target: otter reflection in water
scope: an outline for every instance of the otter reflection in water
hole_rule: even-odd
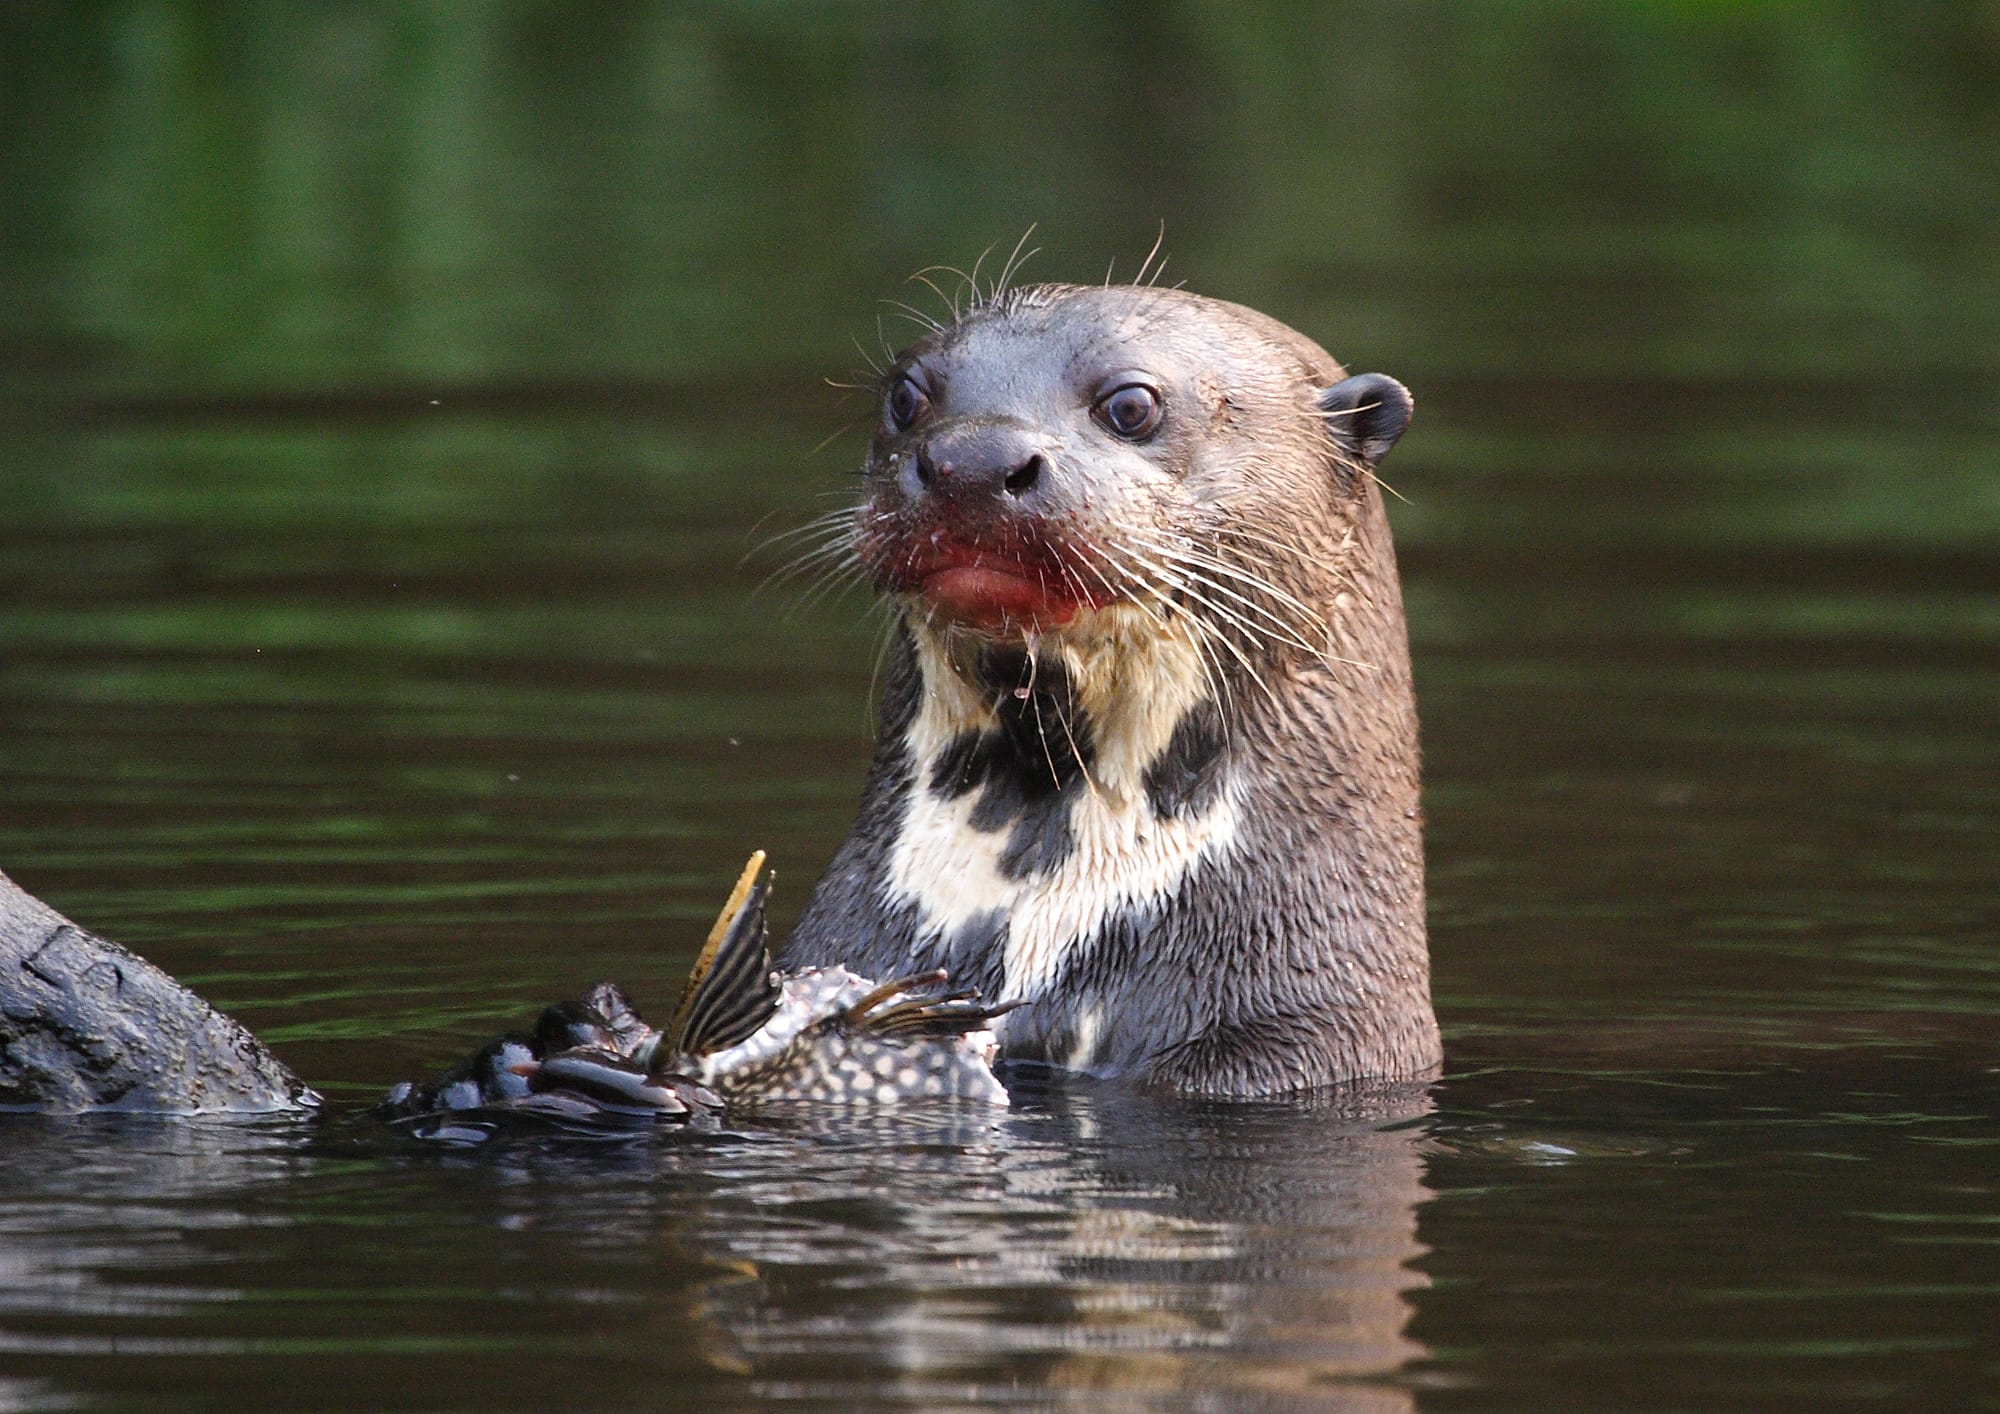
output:
[[[758,1145],[728,1150],[730,1181],[717,1190],[705,1146],[676,1146],[659,1200],[674,1205],[681,1248],[744,1268],[715,1282],[705,1306],[759,1393],[868,1406],[886,1399],[924,1407],[1089,1401],[1099,1408],[1330,1408],[1382,1411],[1414,1407],[1395,1373],[1426,1354],[1409,1332],[1413,1293],[1424,1287],[1417,1215],[1424,1200],[1425,1129],[1382,1119],[1427,1111],[1423,1086],[1332,1087],[1277,1103],[1223,1103],[1135,1093],[1128,1086],[1073,1081],[1047,1090],[1018,1082],[1016,1107],[1005,1114],[898,1109],[814,1113],[759,1132]]]
[[[1022,1085],[1017,1105],[808,1110],[707,1136],[650,1127],[610,1145],[524,1132],[475,1147],[398,1145],[384,1126],[329,1126],[292,1116],[194,1123],[105,1114],[84,1125],[0,1116],[0,1272],[6,1273],[10,1374],[59,1376],[58,1389],[128,1404],[180,1376],[243,1407],[297,1405],[301,1389],[331,1388],[348,1407],[566,1407],[577,1402],[579,1364],[563,1352],[588,1351],[589,1397],[598,1408],[740,1408],[747,1396],[826,1406],[1181,1408],[1411,1408],[1397,1370],[1425,1353],[1410,1333],[1427,1142],[1423,1129],[1359,1119],[1388,1097],[1324,1091],[1271,1104],[1156,1098],[1087,1083],[1044,1092]],[[299,1348],[274,1362],[265,1352],[282,1336]]]

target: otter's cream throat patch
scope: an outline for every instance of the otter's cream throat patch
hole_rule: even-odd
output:
[[[1009,831],[975,829],[976,791],[944,799],[928,787],[936,762],[962,733],[996,729],[996,711],[952,664],[947,645],[926,631],[914,634],[925,696],[905,738],[915,773],[889,863],[886,892],[891,906],[916,905],[921,942],[934,943],[996,912],[1009,923],[1001,964],[1004,1000],[1033,1000],[1044,994],[1071,956],[1121,913],[1170,899],[1197,864],[1228,852],[1239,825],[1237,792],[1228,778],[1199,813],[1159,819],[1147,797],[1146,771],[1166,751],[1182,718],[1210,697],[1211,678],[1197,649],[1183,631],[1129,605],[1086,613],[1037,645],[1044,655],[1059,655],[1092,732],[1092,758],[1085,787],[1068,808],[1071,847],[1052,868],[1013,878],[1001,867]]]

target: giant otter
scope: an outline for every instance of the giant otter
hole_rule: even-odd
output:
[[[843,544],[899,613],[879,713],[879,740],[856,824],[813,893],[780,961],[789,966],[842,963],[877,977],[940,967],[993,998],[1026,1004],[998,1019],[1003,1055],[1201,1095],[1262,1096],[1355,1079],[1427,1077],[1441,1061],[1425,944],[1417,726],[1400,589],[1374,468],[1407,426],[1413,404],[1401,384],[1380,375],[1351,376],[1307,337],[1247,308],[1167,288],[1036,285],[999,291],[930,330],[881,374],[877,423]]]

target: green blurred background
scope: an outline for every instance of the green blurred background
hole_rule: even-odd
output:
[[[1678,377],[1971,379],[1989,370],[1995,334],[2000,20],[1990,5],[1686,3],[1085,6],[742,4],[11,4],[4,13],[5,325],[9,389],[24,395],[256,394],[720,377],[767,379],[845,368],[879,298],[920,265],[969,262],[1035,223],[1042,277],[1098,278],[1115,257],[1129,274],[1161,223],[1179,276],[1439,377]]]
[[[613,4],[11,4],[0,15],[0,377],[9,429],[107,429],[54,455],[9,456],[6,519],[196,498],[190,520],[352,514],[329,504],[368,484],[377,516],[431,516],[440,498],[554,507],[649,487],[618,418],[550,439],[505,485],[420,486],[399,459],[258,444],[248,471],[165,467],[108,429],[374,420],[424,428],[427,406],[666,417],[698,436],[733,419],[839,425],[818,384],[911,327],[883,304],[920,266],[971,264],[1035,227],[1031,277],[1084,279],[1133,270],[1163,227],[1170,276],[1298,323],[1347,359],[1393,367],[1426,399],[1427,459],[1457,477],[1548,474],[1538,465],[1496,467],[1465,407],[1478,390],[1569,434],[1592,475],[1627,480],[1635,505],[1607,534],[1733,537],[1986,544],[2000,522],[1991,458],[1899,456],[1906,426],[1989,403],[2000,320],[2000,18],[1991,4],[1666,4],[1043,5]],[[1740,424],[1804,387],[1844,390],[1817,445]],[[1748,437],[1768,476],[1715,509],[1674,494]],[[1419,498],[1409,537],[1440,515],[1470,534],[1514,518],[1456,495]],[[1645,417],[1645,466],[1601,439]],[[441,435],[475,461],[489,436],[459,426]]]

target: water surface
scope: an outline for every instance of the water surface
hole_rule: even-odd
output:
[[[1001,1116],[941,1110],[598,1146],[528,1140],[447,1156],[342,1123],[0,1119],[0,1408],[711,1407],[1982,1408],[2000,1375],[2000,626],[1996,33],[1971,10],[1898,6],[1860,16],[1681,6],[1629,13],[1362,6],[1307,26],[1178,6],[1138,46],[1111,9],[939,10],[934,29],[831,6],[783,23],[756,7],[606,9],[583,27],[526,6],[247,11],[136,5],[8,15],[0,530],[0,868],[91,927],[141,950],[249,1023],[342,1108],[445,1061],[601,975],[660,1010],[747,851],[772,852],[782,928],[845,830],[864,765],[877,628],[864,602],[758,585],[778,562],[755,546],[847,493],[864,405],[830,388],[898,325],[903,275],[1044,224],[1043,276],[1131,270],[1166,216],[1176,276],[1275,313],[1417,390],[1419,421],[1388,465],[1425,722],[1433,949],[1448,1076],[1385,1119],[1339,1097],[1240,1107],[1037,1090]]]

